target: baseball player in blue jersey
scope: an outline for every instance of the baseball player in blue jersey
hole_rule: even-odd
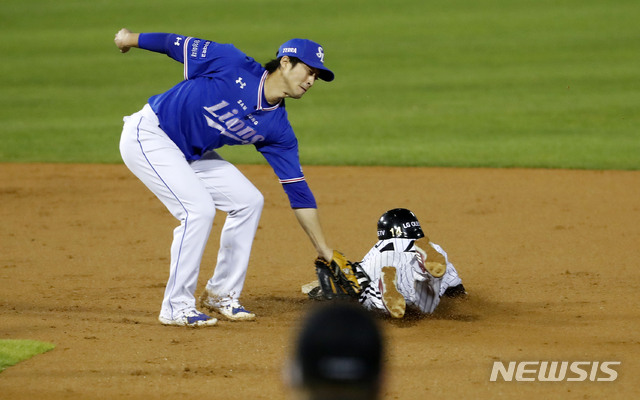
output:
[[[196,310],[195,291],[202,257],[216,211],[228,213],[222,229],[216,267],[200,298],[200,305],[232,321],[253,320],[256,316],[239,303],[246,275],[252,245],[263,205],[263,195],[238,169],[218,155],[214,150],[226,145],[253,145],[267,160],[282,184],[298,221],[317,251],[319,258],[330,261],[337,252],[327,245],[319,220],[316,202],[302,172],[298,154],[298,142],[289,122],[284,102],[285,98],[301,98],[317,80],[332,81],[335,75],[324,65],[324,50],[318,43],[304,39],[293,39],[280,46],[276,58],[263,66],[232,45],[175,34],[163,33],[135,33],[123,28],[116,34],[114,42],[123,54],[135,47],[164,54],[183,64],[184,79],[166,92],[151,97],[141,110],[125,118],[119,149],[125,164],[160,200],[180,223],[173,233],[170,272],[159,317],[160,322],[167,325],[206,326],[214,325],[218,319]]]

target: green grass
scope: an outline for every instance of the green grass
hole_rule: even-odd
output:
[[[302,164],[525,167],[640,170],[640,53],[639,2],[635,0],[518,0],[409,0],[401,2],[374,0],[336,0],[308,2],[294,0],[183,1],[178,8],[173,1],[72,1],[12,0],[0,10],[0,32],[3,36],[0,69],[0,161],[92,162],[119,163],[118,143],[122,116],[139,110],[149,96],[167,89],[181,79],[181,66],[164,56],[141,51],[119,54],[111,39],[122,25],[137,31],[162,31],[177,32],[234,44],[263,63],[272,57],[278,45],[290,37],[309,37],[324,44],[327,64],[337,74],[334,83],[319,82],[301,101],[287,101],[290,118],[300,140]],[[222,154],[232,162],[264,163],[252,147],[223,149]]]
[[[34,356],[51,350],[55,347],[53,344],[29,340],[14,340],[4,339],[0,341],[0,372],[8,367],[16,364],[21,361],[28,359]]]

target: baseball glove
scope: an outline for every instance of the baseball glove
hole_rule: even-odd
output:
[[[319,257],[315,261],[315,265],[320,289],[316,291],[316,296],[329,300],[340,299],[357,299],[369,280],[365,273],[359,267],[358,263],[352,263],[346,259],[344,255],[337,251],[334,251],[332,261],[327,261]]]

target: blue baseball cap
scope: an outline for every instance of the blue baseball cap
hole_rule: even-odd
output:
[[[324,66],[324,49],[317,43],[307,39],[295,39],[292,39],[284,43],[280,46],[277,54],[277,58],[284,56],[295,57],[301,60],[305,64],[319,70],[318,78],[328,82],[334,80],[334,73]]]

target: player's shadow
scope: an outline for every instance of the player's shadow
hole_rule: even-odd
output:
[[[473,322],[482,318],[478,311],[480,309],[473,306],[480,300],[467,296],[465,297],[451,298],[443,297],[436,309],[432,314],[425,314],[411,308],[407,308],[404,317],[400,319],[396,319],[386,316],[380,316],[380,318],[397,327],[412,327],[424,321],[433,320],[447,320],[463,322]]]
[[[441,300],[435,311],[431,314],[424,314],[409,308],[402,319],[396,319],[380,314],[375,314],[381,322],[404,328],[408,328],[433,321],[453,321],[461,323],[471,323],[488,318],[490,319],[497,315],[518,315],[521,307],[510,302],[493,302],[490,294],[475,291],[463,297],[450,298],[445,296]],[[324,303],[328,300],[315,300],[300,296],[265,295],[249,298],[246,302],[250,309],[262,317],[269,318],[276,318],[289,321],[297,321],[299,317],[313,307]]]

